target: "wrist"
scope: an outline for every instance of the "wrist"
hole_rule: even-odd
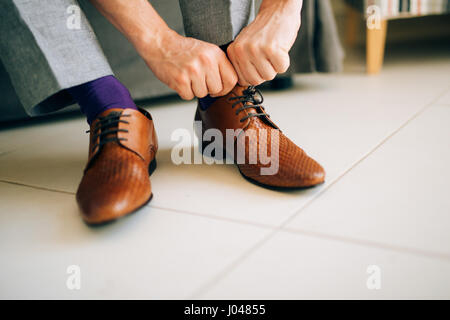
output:
[[[143,52],[147,58],[158,57],[162,50],[167,47],[168,43],[180,36],[166,25],[161,25],[154,28],[148,28],[137,34],[133,44],[137,50],[142,56]]]
[[[296,15],[300,15],[303,1],[301,0],[263,0],[260,7],[258,15],[261,13],[271,13],[273,14],[277,12],[286,13]]]

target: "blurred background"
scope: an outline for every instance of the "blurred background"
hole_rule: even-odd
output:
[[[0,68],[0,298],[119,299],[315,299],[450,299],[450,293],[450,142],[450,29],[449,0],[330,0],[304,0],[302,29],[291,53],[292,68],[274,82],[263,85],[264,105],[274,120],[288,137],[321,163],[327,172],[326,182],[317,188],[282,192],[261,188],[244,180],[234,165],[175,165],[170,158],[175,142],[170,139],[174,131],[182,127],[191,133],[196,101],[182,101],[155,78],[125,39],[84,0],[82,5],[117,76],[129,89],[139,105],[151,112],[159,138],[158,167],[151,179],[154,196],[150,203],[130,217],[100,228],[88,228],[79,216],[75,195],[87,158],[89,127],[75,105],[53,114],[31,118],[25,114],[10,82],[4,64]],[[177,0],[151,1],[172,28],[182,33],[182,23]],[[80,270],[81,287],[75,290],[67,284],[73,270]],[[186,145],[197,153],[196,139]]]
[[[291,52],[291,69],[273,83],[264,87],[283,88],[291,85],[291,81],[285,79],[296,73],[325,72],[357,72],[371,74],[382,72],[383,60],[393,58],[410,59],[426,59],[436,54],[448,54],[450,43],[450,35],[449,2],[445,0],[394,0],[390,1],[374,0],[336,0],[328,1],[304,0],[302,27],[297,40]],[[136,100],[173,96],[172,90],[159,82],[125,38],[87,1],[81,0],[80,4],[85,12],[116,75],[129,89]],[[21,106],[4,66],[0,63],[0,89],[3,99],[0,122],[8,122],[14,120],[25,120],[29,118]],[[170,0],[160,1],[156,0],[151,2],[168,24],[180,34],[184,33],[178,0]],[[56,113],[67,113],[79,110],[76,105]],[[256,11],[260,1],[256,1]]]

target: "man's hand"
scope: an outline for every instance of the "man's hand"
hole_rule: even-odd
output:
[[[197,39],[180,36],[175,31],[169,31],[161,38],[159,46],[155,43],[149,43],[145,46],[140,46],[139,52],[157,78],[174,90],[185,100],[189,100],[195,97],[201,98],[209,94],[212,96],[222,96],[228,93],[233,89],[237,82],[237,75],[232,65],[222,50],[217,46]]]
[[[119,30],[127,37],[156,76],[164,83],[174,90],[184,99],[190,100],[195,97],[203,97],[209,94],[213,96],[223,96],[230,92],[237,82],[237,75],[232,65],[224,53],[218,46],[198,40],[181,36],[169,28],[147,0],[91,0],[97,9]]]
[[[300,13],[302,4],[302,0],[264,0],[261,6],[258,14],[254,21],[242,30],[234,41],[228,48],[227,53],[238,75],[240,85],[244,86],[261,84],[262,82],[273,79],[277,73],[283,73],[288,69],[290,62],[288,53],[295,41],[300,25]]]

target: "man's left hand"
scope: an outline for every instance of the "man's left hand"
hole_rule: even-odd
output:
[[[290,63],[289,52],[295,41],[300,25],[300,13],[302,4],[302,0],[264,0],[261,6],[258,14],[254,21],[242,30],[227,50],[227,54],[235,69],[239,79],[239,84],[243,86],[254,85],[258,85],[266,81],[271,80],[279,73],[284,73],[288,68]]]

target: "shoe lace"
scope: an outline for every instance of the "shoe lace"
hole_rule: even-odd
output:
[[[257,113],[252,113],[254,112],[249,113],[239,121],[242,122],[252,117],[270,117],[270,115],[266,113],[264,107],[261,105],[264,99],[261,92],[255,86],[250,86],[244,90],[242,96],[230,97],[229,101],[237,100],[232,104],[232,108],[241,103],[242,103],[242,107],[236,109],[236,115],[243,111],[247,109],[254,108],[260,108],[265,112]]]
[[[122,115],[122,112],[112,112],[107,115],[103,117],[99,117],[97,122],[94,127],[92,131],[92,141],[96,141],[98,138],[98,142],[93,145],[91,152],[94,152],[98,147],[98,151],[103,145],[113,142],[126,141],[128,140],[125,138],[119,138],[117,134],[119,132],[123,132],[127,133],[130,132],[126,129],[119,129],[118,127],[119,123],[124,123],[129,124],[129,122],[125,120],[121,119],[121,117],[128,117],[131,115],[127,114]],[[88,134],[91,130],[86,131]]]

